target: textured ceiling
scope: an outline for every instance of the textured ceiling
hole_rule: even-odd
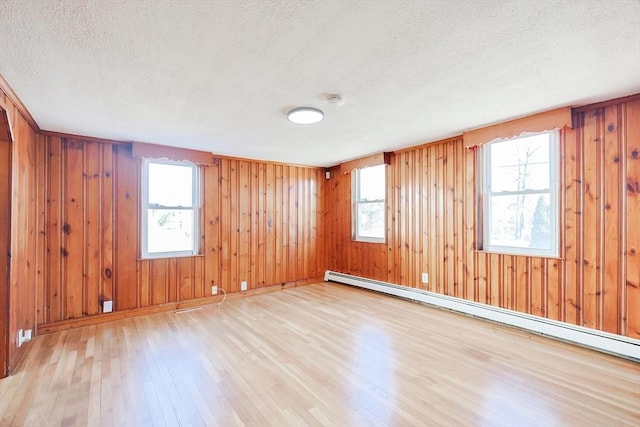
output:
[[[224,155],[324,166],[373,153],[406,147],[455,135],[468,129],[561,106],[583,104],[640,92],[640,0],[555,1],[547,0],[314,1],[98,0],[0,0],[0,70],[42,129],[120,140],[129,140],[200,149]],[[285,118],[286,110],[303,104],[325,109],[325,121],[311,126],[292,125]],[[343,107],[328,105],[325,95],[340,92],[346,99]]]

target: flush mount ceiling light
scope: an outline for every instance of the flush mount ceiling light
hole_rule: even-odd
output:
[[[300,107],[292,109],[288,112],[287,117],[290,122],[297,124],[312,124],[317,123],[323,120],[324,114],[322,110],[316,108],[310,107]]]

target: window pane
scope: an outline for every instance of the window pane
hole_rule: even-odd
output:
[[[358,205],[358,237],[379,238],[385,238],[385,206],[384,202],[379,202],[377,203],[362,203]]]
[[[533,195],[492,196],[491,201],[491,216],[489,226],[489,246],[506,246],[550,250],[551,248],[550,221],[551,215],[549,194],[537,194]]]
[[[369,201],[376,200],[384,200],[386,187],[385,184],[385,165],[380,165],[378,166],[370,167],[358,170],[359,183],[359,200]]]
[[[148,253],[190,251],[194,250],[193,244],[194,212],[191,210],[148,209],[148,216],[147,249]]]
[[[510,191],[539,190],[549,188],[549,133],[490,144],[491,179],[491,192]]]
[[[192,188],[193,168],[189,166],[155,163],[148,163],[149,198],[148,202],[150,206],[156,205],[174,207],[191,207],[193,203],[192,197],[193,193]]]

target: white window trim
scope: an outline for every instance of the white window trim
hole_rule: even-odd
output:
[[[141,259],[148,259],[171,258],[194,256],[199,254],[199,250],[200,206],[200,192],[199,173],[197,165],[187,161],[174,161],[163,159],[150,159],[144,158],[142,166],[141,229]],[[193,235],[193,250],[181,251],[160,252],[148,253],[148,213],[149,207],[148,203],[149,185],[149,163],[185,166],[192,168],[192,199],[193,203],[192,207],[174,206],[161,207],[169,210],[174,209],[193,210],[194,218],[192,231]],[[158,209],[157,206],[152,208]]]
[[[360,201],[359,180],[361,168],[359,168],[352,171],[353,178],[352,181],[352,239],[353,241],[369,243],[386,243],[386,223],[387,219],[386,204],[386,195],[384,199]],[[358,207],[360,204],[381,203],[382,202],[384,206],[385,237],[379,238],[359,235],[358,212]],[[385,174],[385,195],[386,193],[386,166],[384,166]]]
[[[483,148],[482,157],[482,185],[481,189],[482,199],[482,220],[481,251],[505,254],[556,258],[560,255],[559,240],[559,186],[558,180],[559,172],[559,149],[560,135],[559,130],[555,130],[523,134],[518,137],[498,140],[492,142],[501,142],[509,140],[514,140],[535,135],[549,134],[549,190],[538,190],[501,192],[491,193],[491,165],[489,151],[491,143],[486,144]],[[490,228],[490,201],[492,195],[527,194],[546,194],[549,193],[550,205],[550,238],[551,249],[547,250],[541,249],[489,244]]]

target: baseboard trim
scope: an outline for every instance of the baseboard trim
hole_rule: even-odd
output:
[[[37,335],[52,333],[92,325],[152,314],[187,309],[212,304],[216,304],[223,299],[223,294],[196,299],[181,301],[146,307],[116,311],[111,313],[101,314],[72,319],[46,324],[41,324],[37,326]],[[298,287],[321,282],[323,277],[308,279],[291,282],[254,289],[243,292],[228,293],[225,301],[243,298],[267,293],[276,292],[285,289]]]
[[[540,317],[502,308],[418,289],[327,270],[325,274],[325,280],[354,286],[402,298],[421,302],[433,306],[450,310],[522,329],[533,333],[550,337],[635,361],[640,361],[640,340]]]

